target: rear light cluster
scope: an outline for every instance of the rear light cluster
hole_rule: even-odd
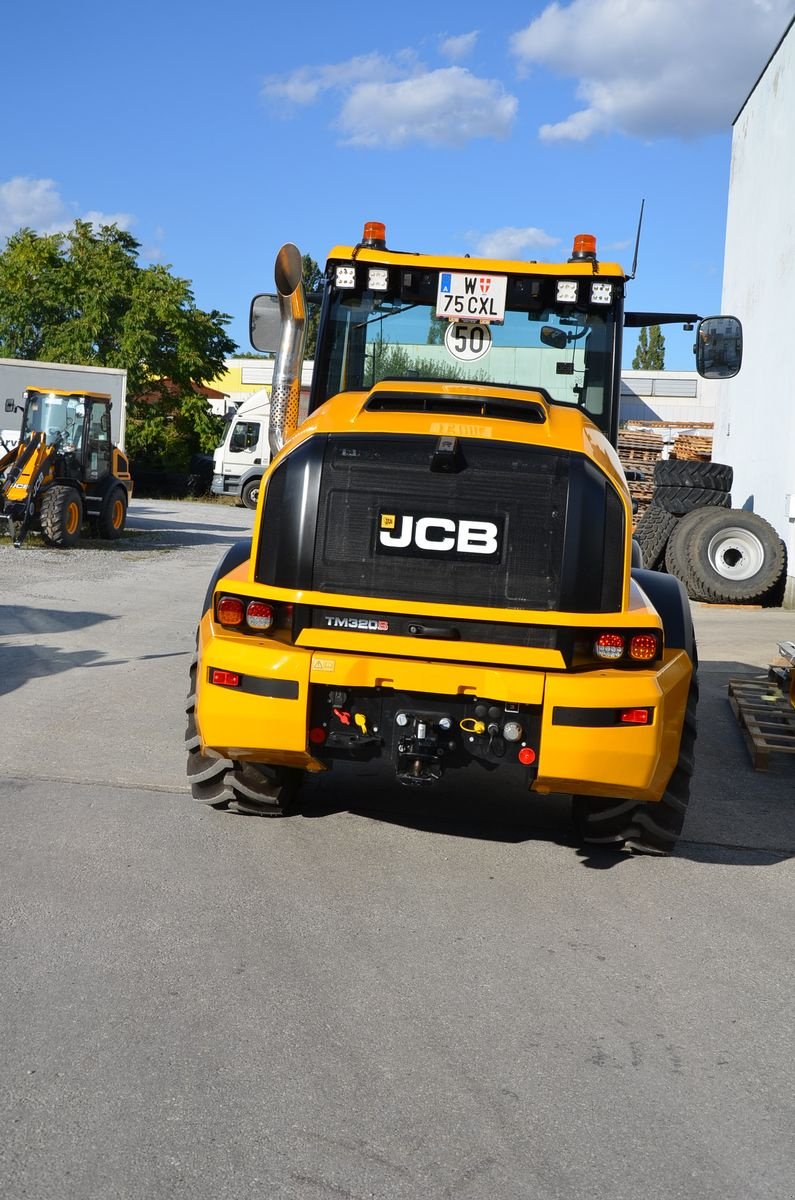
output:
[[[216,599],[216,618],[220,624],[226,628],[238,628],[243,632],[264,632],[270,630],[275,626],[290,621],[292,605],[277,605],[261,600],[253,600],[230,595],[222,595]]]
[[[660,634],[652,631],[636,632],[627,631],[623,632],[612,631],[599,633],[595,638],[593,645],[594,655],[600,659],[610,661],[627,660],[637,663],[650,662],[660,657],[662,646]]]

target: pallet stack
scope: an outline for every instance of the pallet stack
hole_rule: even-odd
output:
[[[618,454],[627,474],[630,493],[637,505],[636,522],[651,502],[654,486],[654,468],[662,453],[664,443],[662,435],[651,431],[632,431],[624,430],[619,433],[618,442]]]
[[[699,435],[691,433],[682,433],[675,439],[671,453],[671,457],[679,460],[710,461],[712,457],[712,434]]]

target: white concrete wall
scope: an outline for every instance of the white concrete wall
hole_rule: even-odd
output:
[[[719,385],[713,458],[734,466],[733,506],[750,508],[773,524],[788,547],[788,602],[795,603],[795,441],[795,25],[791,27],[734,125],[726,243],[722,311],[740,317],[744,331],[744,360],[740,375]]]

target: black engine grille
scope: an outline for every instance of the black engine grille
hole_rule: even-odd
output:
[[[607,612],[619,608],[623,558],[623,510],[617,495],[601,472],[583,456],[518,444],[459,438],[454,459],[440,460],[438,437],[403,435],[334,435],[309,439],[286,459],[269,481],[263,509],[263,531],[257,565],[257,579],[277,586],[331,593],[502,608]],[[387,522],[386,542],[394,542],[404,518],[415,523],[424,517],[445,523],[430,530],[430,546],[383,547],[382,529]],[[458,531],[468,521],[493,532],[494,553],[475,553]],[[447,529],[455,531],[444,547],[435,548]]]
[[[460,470],[450,474],[429,469],[439,439],[426,437],[333,439],[327,452],[320,495],[320,515],[313,584],[317,590],[414,599],[446,599],[452,603],[546,609],[554,606],[558,594],[568,480],[568,457],[497,443],[466,441]],[[501,542],[497,562],[476,554],[452,557],[443,552],[430,556],[410,547],[403,555],[378,553],[379,513],[386,511],[441,517],[454,521],[474,519],[496,524]]]

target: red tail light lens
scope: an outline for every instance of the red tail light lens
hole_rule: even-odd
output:
[[[640,661],[649,661],[658,657],[659,650],[658,649],[659,644],[656,636],[652,634],[632,635],[629,646],[629,655],[633,660]]]
[[[594,645],[594,652],[597,657],[608,660],[613,660],[623,657],[625,646],[625,640],[623,636],[616,633],[602,633],[596,639]]]
[[[252,601],[248,603],[246,610],[246,619],[248,626],[254,629],[267,630],[273,626],[276,616],[276,612],[273,606],[269,603],[258,601]]]
[[[239,598],[230,596],[223,596],[218,600],[216,611],[218,621],[223,625],[228,626],[237,626],[242,624],[244,620],[245,614],[243,602]]]
[[[225,670],[213,668],[210,675],[211,682],[217,685],[231,687],[237,687],[240,683],[240,678],[239,674]]]
[[[621,723],[640,725],[647,725],[651,723],[651,710],[647,708],[636,708],[621,711],[620,716]]]

